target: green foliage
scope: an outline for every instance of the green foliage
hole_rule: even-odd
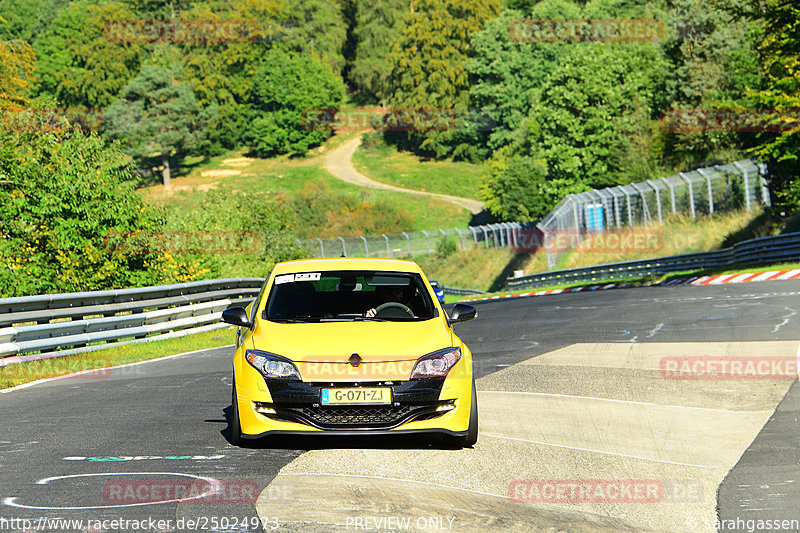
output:
[[[436,250],[435,254],[437,259],[445,259],[458,252],[458,244],[456,239],[442,236],[437,243]]]
[[[108,21],[134,18],[134,13],[124,4],[113,2],[99,4],[90,0],[83,0],[61,10],[43,35],[35,41],[35,48],[39,57],[38,74],[42,92],[56,97],[61,105],[67,107],[85,107],[93,109],[102,109],[114,100],[128,81],[136,75],[142,60],[143,50],[139,44],[114,42],[104,36],[104,26]]]
[[[347,37],[347,23],[344,17],[344,0],[285,0],[280,21],[284,27],[286,35],[278,41],[281,47],[288,50],[311,56],[330,66],[335,73],[340,73],[345,65],[344,48]]]
[[[247,139],[254,152],[262,156],[295,152],[303,154],[311,147],[319,144],[331,135],[330,127],[326,125],[319,126],[309,123],[307,115],[311,116],[323,109],[338,107],[344,94],[344,85],[340,77],[332,72],[329,67],[312,58],[273,50],[267,54],[255,75],[252,98],[253,113],[251,126]]]
[[[246,193],[225,189],[208,191],[204,194],[198,207],[179,217],[172,217],[167,224],[168,234],[188,244],[184,250],[176,250],[176,260],[193,265],[208,278],[250,276],[266,277],[276,262],[302,258],[302,253],[292,231],[295,217],[291,210],[264,193]]]
[[[124,247],[115,251],[108,245],[113,238],[159,228],[164,223],[162,214],[144,203],[140,195],[125,183],[131,168],[130,159],[114,146],[109,146],[95,134],[89,136],[64,128],[40,129],[40,111],[17,113],[17,120],[12,128],[0,126],[0,231],[3,235],[0,245],[0,294],[5,297],[45,293],[129,287],[191,279],[191,271],[160,253],[144,253]]]
[[[578,181],[572,181],[566,178],[548,178],[547,168],[544,162],[528,156],[514,155],[507,157],[500,156],[487,162],[485,182],[481,189],[481,194],[487,210],[495,217],[503,221],[533,221],[545,215],[567,194],[580,192],[589,189]]]
[[[162,155],[164,185],[169,186],[170,175],[169,156],[180,156],[202,152],[206,142],[204,128],[209,114],[202,112],[189,85],[181,82],[181,71],[179,66],[145,65],[137,77],[124,88],[121,99],[113,103],[104,115],[105,133],[109,139],[119,139],[125,152],[141,160],[157,155]]]
[[[760,21],[763,26],[763,35],[758,45],[760,70],[764,80],[761,90],[749,92],[747,100],[750,106],[761,112],[767,111],[773,113],[770,131],[761,132],[751,150],[756,157],[769,161],[771,187],[776,197],[776,207],[785,212],[790,213],[800,208],[800,120],[797,113],[800,108],[800,8],[796,3],[771,0],[760,2],[745,0],[741,4],[747,17]]]
[[[469,81],[467,67],[468,59],[471,52],[471,36],[483,27],[485,22],[499,13],[499,0],[415,0],[412,11],[406,15],[402,36],[395,42],[390,58],[393,67],[390,79],[391,91],[388,99],[390,106],[405,113],[420,109],[422,113],[431,111],[457,117],[468,115]],[[475,158],[481,155],[474,150],[474,131],[449,128],[443,130],[412,126],[411,130],[388,136],[397,143],[439,158],[452,155],[463,158]]]
[[[356,89],[376,99],[386,96],[389,88],[388,79],[393,66],[389,61],[389,56],[394,43],[402,33],[405,13],[408,3],[404,0],[393,0],[378,2],[363,0],[355,0],[356,7],[354,34],[356,41],[355,53],[349,73],[349,81],[353,83]]]
[[[330,189],[325,182],[321,181],[306,184],[304,190],[285,200],[286,204],[296,215],[295,233],[301,238],[327,238],[341,236],[388,234],[407,230],[414,224],[411,216],[407,211],[393,207],[390,203],[376,199],[366,192],[359,196],[335,192]]]

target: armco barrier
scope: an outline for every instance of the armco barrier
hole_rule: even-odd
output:
[[[131,339],[135,341],[152,340],[226,327],[220,320],[222,310],[231,305],[246,305],[256,296],[265,280],[261,278],[233,278],[140,288],[32,296],[0,299],[0,366],[35,359],[43,359],[96,350],[115,342]]]
[[[588,267],[548,272],[507,279],[508,288],[513,290],[576,282],[600,282],[610,280],[652,275],[656,276],[677,272],[737,265],[780,263],[800,260],[800,232],[776,236],[760,238],[741,242],[730,248],[714,251],[632,261]]]

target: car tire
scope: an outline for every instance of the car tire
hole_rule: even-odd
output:
[[[473,378],[472,389],[472,397],[468,430],[466,436],[450,437],[446,437],[445,439],[447,443],[459,448],[470,447],[476,444],[478,436],[478,412],[477,395],[475,383]]]
[[[233,380],[232,393],[231,422],[230,423],[231,436],[230,434],[231,444],[237,446],[243,446],[243,442],[241,430],[237,397],[236,392],[236,384]]]

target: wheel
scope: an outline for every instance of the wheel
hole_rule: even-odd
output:
[[[231,429],[231,443],[236,446],[242,446],[242,436],[239,415],[235,381],[233,381],[232,392],[232,401],[230,429]]]
[[[403,304],[398,302],[387,302],[382,304],[375,309],[375,317],[380,318],[405,318],[406,316],[413,318],[414,314],[410,308]],[[383,311],[389,311],[384,314]]]
[[[463,440],[463,446],[472,446],[477,443],[478,433],[478,408],[476,386],[473,378],[472,389],[472,399],[469,424],[467,436]]]
[[[463,448],[464,447],[470,447],[476,444],[478,436],[478,412],[477,395],[475,383],[473,378],[471,395],[472,395],[469,424],[467,434],[468,435],[456,437],[445,437],[446,442],[455,447]]]

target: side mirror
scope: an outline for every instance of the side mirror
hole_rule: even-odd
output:
[[[465,304],[457,303],[452,310],[450,318],[448,319],[448,323],[452,325],[453,324],[474,319],[477,315],[476,309],[472,306]]]
[[[245,308],[237,306],[235,307],[229,307],[223,311],[221,321],[237,326],[250,328],[253,326],[250,322]]]

